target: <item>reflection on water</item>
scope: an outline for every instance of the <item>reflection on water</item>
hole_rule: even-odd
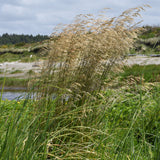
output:
[[[9,99],[7,100],[12,100],[27,99],[34,99],[32,98],[36,99],[36,95],[38,94],[32,92],[28,93],[30,92],[24,92],[20,91],[22,92],[14,91],[4,91],[2,95],[2,100]],[[56,97],[54,93],[50,98],[55,99]],[[68,100],[68,96],[64,96],[63,99]]]
[[[9,100],[13,100],[16,99],[14,100],[23,99],[27,96],[26,92],[14,92],[7,91],[3,92],[2,96],[2,100],[8,99]]]

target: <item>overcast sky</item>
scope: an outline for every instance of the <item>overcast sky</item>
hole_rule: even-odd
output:
[[[101,10],[106,7],[111,9],[108,14],[114,16],[116,16],[126,9],[135,7],[140,6],[144,4],[148,4],[153,8],[147,8],[146,12],[142,12],[143,20],[142,24],[147,25],[145,24],[152,25],[160,25],[160,0],[0,0],[0,36],[4,33],[8,33],[10,34],[14,33],[19,34],[34,34],[32,35],[41,34],[45,34],[50,35],[53,31],[53,29],[57,24],[62,23],[66,24],[67,23],[71,23],[75,16],[79,14],[89,14],[87,13],[96,14]]]

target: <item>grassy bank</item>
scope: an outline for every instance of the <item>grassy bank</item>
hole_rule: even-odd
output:
[[[130,53],[137,54],[152,55],[156,54],[160,54],[160,27],[158,26],[144,26],[143,29],[144,29],[142,33],[139,35],[139,39],[135,42],[134,49],[131,50]]]
[[[127,90],[123,89],[117,90],[108,90],[104,92],[98,93],[93,97],[88,97],[84,105],[80,106],[72,103],[67,104],[67,102],[62,106],[57,106],[57,99],[47,102],[43,100],[36,101],[27,99],[19,101],[1,101],[0,110],[1,117],[0,122],[0,137],[1,141],[0,146],[0,156],[2,160],[4,156],[6,159],[32,159],[36,160],[41,159],[103,159],[128,159],[149,160],[154,159],[158,160],[160,157],[160,115],[160,105],[159,101],[160,93],[160,86],[154,86],[148,90],[144,90],[139,87],[135,87],[135,90]],[[61,111],[63,106],[63,113],[58,112]]]
[[[32,52],[25,52],[21,54],[18,54],[9,53],[1,54],[0,57],[0,61],[1,63],[5,62],[9,62],[18,61],[26,63],[27,62],[32,62],[42,59],[46,59],[46,56],[44,56],[40,54]]]
[[[27,87],[28,81],[30,80],[26,79],[22,79],[14,78],[9,77],[11,78],[0,78],[0,85],[1,83],[0,87],[4,86],[3,85],[3,83],[5,87]]]
[[[31,43],[23,43],[12,45],[1,45],[0,48],[0,62],[10,62],[14,61],[27,62],[31,62],[36,61],[40,59],[46,59],[47,54],[47,50],[46,49],[48,45],[49,41],[45,40],[43,42]]]
[[[121,79],[122,81],[130,77],[138,77],[142,79],[143,79],[144,82],[159,82],[160,80],[160,65],[134,65],[130,67],[126,66],[123,68],[123,72],[121,74],[120,72]]]

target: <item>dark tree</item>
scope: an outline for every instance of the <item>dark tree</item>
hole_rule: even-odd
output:
[[[49,36],[45,35],[39,35],[39,34],[35,36],[31,35],[22,35],[24,34],[19,35],[15,34],[10,34],[6,33],[1,36],[0,37],[0,45],[11,44],[24,43],[28,43],[39,42],[44,40],[49,39]]]

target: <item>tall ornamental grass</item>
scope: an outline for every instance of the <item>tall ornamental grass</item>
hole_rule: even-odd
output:
[[[90,14],[77,16],[73,22],[73,23],[66,25],[58,26],[53,34],[51,39],[55,41],[51,41],[49,51],[49,57],[47,62],[42,73],[42,80],[41,87],[43,88],[43,93],[45,92],[49,95],[53,93],[68,94],[71,99],[73,98],[78,100],[82,102],[83,97],[88,94],[92,94],[96,91],[100,91],[105,85],[105,80],[111,70],[113,70],[117,66],[118,62],[122,60],[133,46],[134,41],[141,29],[137,25],[138,23],[134,21],[135,18],[140,16],[140,11],[145,9],[142,7],[138,7],[127,10],[117,17],[109,18],[106,15],[107,8],[106,10],[105,8],[101,14],[95,16]],[[42,87],[42,82],[44,85]]]

